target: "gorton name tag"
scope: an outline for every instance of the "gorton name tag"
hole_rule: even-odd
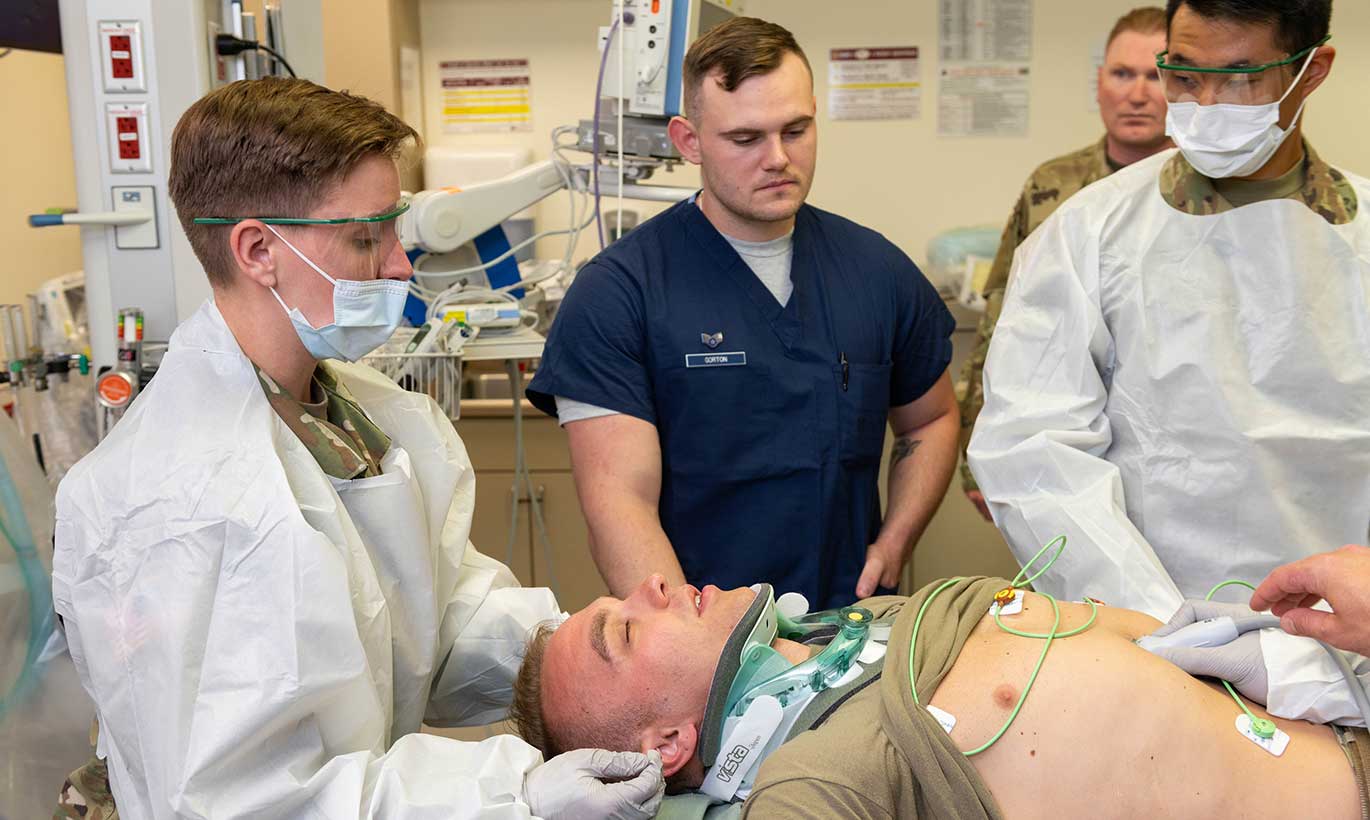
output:
[[[747,364],[745,351],[736,351],[732,352],[726,352],[690,354],[685,355],[686,368],[732,366],[742,366]]]

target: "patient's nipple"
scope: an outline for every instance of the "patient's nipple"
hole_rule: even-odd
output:
[[[1003,683],[995,687],[992,692],[992,697],[995,704],[1001,708],[1008,709],[1013,707],[1017,703],[1019,693],[1011,684]]]

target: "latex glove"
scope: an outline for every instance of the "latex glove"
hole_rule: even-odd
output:
[[[1347,545],[1333,552],[1313,556],[1275,569],[1257,588],[1251,597],[1251,607],[1260,610],[1268,609],[1281,618],[1282,629],[1291,634],[1316,638],[1336,647],[1370,656],[1370,568],[1370,547]],[[1324,612],[1311,608],[1321,599],[1327,600],[1334,612]]]
[[[563,753],[535,768],[525,777],[524,797],[535,816],[549,820],[645,820],[656,815],[663,797],[665,788],[660,754],[655,751],[645,754],[634,752],[613,752],[600,749],[582,749]]]
[[[1176,647],[1153,649],[1153,654],[1165,659],[1192,675],[1210,677],[1228,681],[1245,697],[1262,704],[1267,703],[1269,680],[1258,628],[1241,634],[1234,640],[1222,646],[1204,648]],[[1151,634],[1157,637],[1168,635],[1195,622],[1223,616],[1231,617],[1237,624],[1240,633],[1242,625],[1266,618],[1242,604],[1196,600],[1187,600],[1166,624]]]

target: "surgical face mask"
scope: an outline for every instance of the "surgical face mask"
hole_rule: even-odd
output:
[[[289,317],[296,332],[305,347],[315,359],[337,359],[354,362],[378,348],[392,336],[399,325],[408,295],[408,285],[405,281],[381,278],[363,281],[348,279],[335,279],[323,270],[268,224],[267,228],[306,264],[333,285],[333,322],[320,328],[312,326],[299,309],[288,307],[273,287],[272,294]]]
[[[1266,164],[1294,129],[1304,108],[1302,102],[1286,130],[1279,127],[1280,106],[1298,84],[1316,52],[1315,48],[1309,54],[1294,81],[1277,101],[1259,105],[1247,105],[1224,103],[1201,105],[1196,101],[1171,102],[1168,107],[1166,121],[1166,134],[1174,140],[1188,162],[1200,173],[1211,178],[1241,177],[1256,172]]]

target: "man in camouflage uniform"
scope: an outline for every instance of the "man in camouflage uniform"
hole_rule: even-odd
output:
[[[1158,83],[1154,55],[1165,48],[1165,12],[1159,7],[1140,7],[1129,12],[1116,22],[1107,42],[1104,65],[1099,69],[1097,100],[1107,133],[1094,144],[1043,163],[1029,177],[1005,228],[984,289],[986,308],[978,326],[975,346],[960,375],[966,386],[960,398],[961,424],[961,473],[964,491],[987,521],[990,513],[967,462],[966,450],[974,424],[983,404],[982,371],[994,328],[1000,315],[1015,250],[1058,206],[1077,191],[1125,166],[1171,146],[1164,133],[1165,102]]]
[[[1284,563],[1344,544],[1362,542],[1370,528],[1370,224],[1370,180],[1325,162],[1302,135],[1302,113],[1329,76],[1338,52],[1330,44],[1331,0],[1170,0],[1162,85],[1168,101],[1167,128],[1179,150],[1162,152],[1093,184],[1064,203],[1020,248],[984,373],[985,402],[968,449],[970,465],[1014,557],[1025,562],[1055,535],[1070,539],[1065,555],[1033,583],[1038,590],[1071,600],[1087,595],[1183,624],[1205,609],[1180,606],[1228,579],[1255,580]],[[1244,692],[1285,717],[1334,721],[1317,708],[1329,681],[1342,677],[1312,641],[1290,646],[1276,630],[1183,660],[1190,673],[1229,677],[1199,661],[1258,671],[1259,686]]]

